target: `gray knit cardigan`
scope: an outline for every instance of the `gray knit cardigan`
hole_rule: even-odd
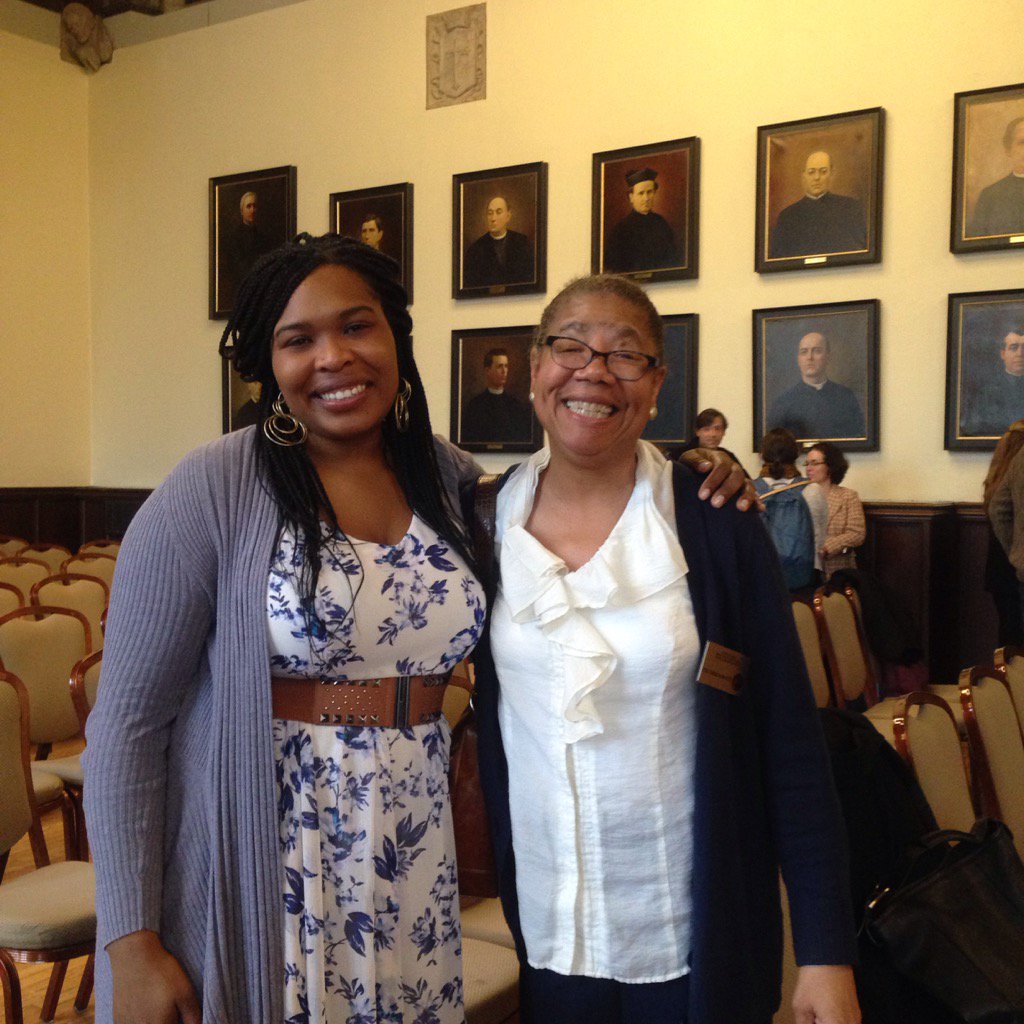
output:
[[[202,1000],[204,1024],[278,1024],[283,1018],[282,874],[279,855],[266,622],[266,586],[279,515],[255,468],[254,427],[227,435],[189,454],[145,503],[133,521],[120,550],[112,593],[98,702],[88,721],[85,796],[89,835],[97,879],[96,1021],[105,1024],[112,1020],[110,965],[104,949],[111,941],[139,929],[153,929],[182,964]],[[459,482],[480,472],[474,460],[438,439],[438,456],[445,484],[453,498]]]

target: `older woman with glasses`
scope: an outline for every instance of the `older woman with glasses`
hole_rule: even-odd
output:
[[[848,460],[838,447],[828,442],[819,442],[808,451],[806,462],[807,477],[819,486],[826,496],[828,507],[827,536],[820,550],[823,571],[826,581],[836,570],[856,567],[855,549],[864,543],[866,532],[863,505],[856,491],[847,487],[840,486],[849,468]]]
[[[716,513],[699,499],[697,480],[639,437],[656,408],[664,376],[662,322],[644,290],[624,278],[601,274],[572,282],[546,307],[531,354],[532,398],[550,444],[505,475],[497,495],[494,568],[484,578],[493,600],[488,632],[476,650],[481,776],[488,804],[502,901],[520,955],[522,1024],[719,1024],[768,1024],[778,1004],[782,937],[778,879],[780,864],[789,895],[799,975],[793,1004],[799,1024],[856,1024],[860,1020],[851,970],[854,946],[843,835],[818,721],[778,563],[759,518],[728,506]]]

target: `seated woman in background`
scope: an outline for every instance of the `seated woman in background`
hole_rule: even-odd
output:
[[[849,468],[848,460],[838,447],[828,442],[819,442],[808,451],[806,462],[808,479],[817,484],[825,494],[828,509],[827,536],[819,551],[826,581],[836,570],[857,567],[854,549],[863,544],[866,535],[863,506],[856,491],[840,485]]]
[[[820,585],[822,565],[822,552],[827,534],[828,504],[821,487],[801,475],[796,466],[800,446],[793,434],[784,428],[776,428],[766,433],[761,444],[762,469],[754,487],[765,503],[765,522],[779,556],[787,586],[792,593]],[[806,515],[797,502],[798,497],[806,504]]]

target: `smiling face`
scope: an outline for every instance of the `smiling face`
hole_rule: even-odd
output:
[[[635,447],[656,402],[666,371],[663,365],[649,370],[637,381],[621,381],[609,372],[606,361],[596,357],[584,368],[572,371],[555,364],[549,348],[544,346],[531,351],[531,383],[538,418],[548,434],[553,458],[565,458],[579,465],[593,466],[635,457]],[[603,353],[626,349],[657,356],[645,313],[620,296],[606,293],[584,294],[566,299],[552,317],[550,334],[575,338]]]
[[[723,439],[726,430],[724,420],[720,417],[716,417],[710,425],[696,429],[696,435],[701,447],[715,448],[719,447]]]
[[[804,382],[810,384],[820,384],[825,381],[828,361],[828,343],[823,335],[815,331],[804,336],[800,341],[797,354],[798,364]]]
[[[831,159],[828,153],[820,151],[810,154],[807,158],[802,176],[804,190],[807,195],[813,197],[819,197],[829,190],[832,170]]]
[[[1005,336],[1002,346],[1001,356],[1006,372],[1015,376],[1024,376],[1024,335],[1011,332]]]
[[[497,238],[502,236],[506,233],[511,216],[510,210],[505,199],[501,197],[495,197],[489,203],[486,210],[486,214],[489,234]]]
[[[641,215],[645,215],[651,212],[653,208],[655,193],[658,185],[652,180],[644,180],[631,187],[628,197],[632,208]]]
[[[307,446],[312,458],[329,457],[353,444],[380,443],[382,422],[394,403],[399,377],[395,341],[377,296],[360,275],[344,266],[326,265],[315,269],[295,290],[274,329],[272,341],[272,369],[288,408],[309,430]]]

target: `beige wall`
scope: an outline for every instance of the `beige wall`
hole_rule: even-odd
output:
[[[400,0],[376,3],[310,1],[119,50],[112,65],[89,81],[93,395],[92,480],[101,485],[151,485],[187,450],[220,432],[219,326],[207,320],[207,181],[210,176],[289,163],[298,165],[298,226],[318,233],[328,227],[328,193],[406,180],[415,182],[416,345],[437,429],[447,433],[451,329],[535,323],[545,300],[529,296],[456,303],[449,298],[451,174],[542,159],[550,165],[549,292],[589,266],[591,153],[696,134],[702,139],[701,279],[653,286],[651,294],[662,313],[701,313],[699,402],[724,408],[733,422],[726,444],[747,456],[752,426],[750,310],[759,307],[879,297],[882,304],[881,452],[854,456],[850,483],[871,499],[976,500],[988,456],[943,452],[946,294],[1024,284],[1020,254],[950,255],[948,237],[953,92],[1020,81],[1019,44],[1024,15],[1018,0],[975,0],[971,3],[864,0],[809,8],[791,1],[719,0],[704,4],[651,0],[631,9],[611,0],[490,0],[487,101],[431,111],[424,110],[424,17],[455,2]],[[876,266],[760,276],[752,271],[756,126],[877,105],[887,108],[884,262]]]
[[[86,484],[90,479],[89,243],[88,234],[88,85],[83,72],[59,61],[54,48],[0,30],[0,242],[0,486]]]

